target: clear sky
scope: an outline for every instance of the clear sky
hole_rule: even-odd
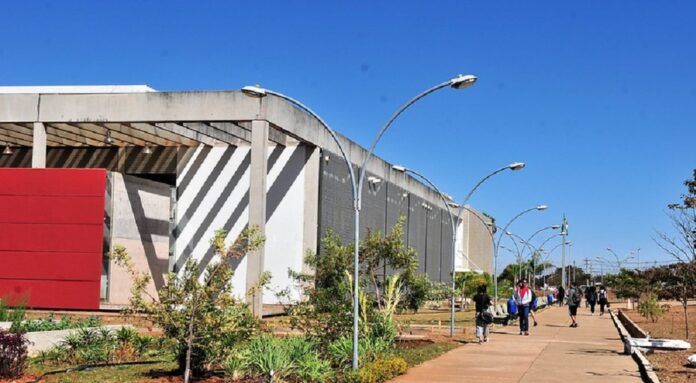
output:
[[[510,230],[525,237],[540,227],[560,222],[563,212],[568,216],[575,260],[606,254],[609,245],[622,255],[640,247],[641,260],[665,259],[651,239],[655,229],[668,229],[664,206],[677,200],[696,162],[696,3],[688,1],[598,1],[568,2],[360,1],[0,1],[3,22],[0,37],[0,85],[147,84],[159,90],[235,89],[257,83],[300,99],[341,132],[365,146],[401,103],[423,90],[460,73],[473,73],[481,78],[475,86],[461,91],[443,90],[414,105],[386,134],[376,152],[386,160],[419,170],[460,200],[480,177],[509,162],[524,161],[529,165],[522,172],[504,172],[481,188],[470,202],[504,223],[521,210],[544,202],[550,210],[531,213],[514,223]],[[512,258],[506,253],[500,264],[507,264]]]

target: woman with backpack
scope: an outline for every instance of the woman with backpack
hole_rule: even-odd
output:
[[[600,288],[598,294],[598,301],[600,308],[600,316],[604,315],[605,311],[605,306],[608,306],[608,295],[605,286],[600,286]]]
[[[477,288],[477,294],[472,298],[475,303],[476,317],[475,315],[476,323],[476,335],[480,343],[488,342],[489,328],[488,326],[492,323],[493,317],[488,310],[491,304],[491,300],[487,293],[487,286],[483,284]]]
[[[529,320],[528,316],[530,311],[532,300],[532,294],[531,290],[527,285],[526,279],[521,279],[513,295],[513,297],[517,306],[519,315],[520,335],[529,336]]]

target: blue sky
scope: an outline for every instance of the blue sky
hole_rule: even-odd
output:
[[[318,111],[333,127],[365,146],[385,121],[408,98],[459,73],[475,73],[481,80],[474,86],[462,91],[443,90],[425,99],[402,116],[383,139],[377,151],[385,160],[406,165],[427,175],[443,189],[460,200],[480,177],[507,163],[524,160],[529,166],[521,172],[503,173],[483,186],[470,202],[504,223],[519,211],[543,202],[551,207],[547,212],[525,215],[510,230],[526,237],[538,228],[559,222],[563,213],[569,217],[574,259],[607,255],[607,245],[623,254],[640,247],[641,260],[665,260],[651,238],[655,229],[668,229],[664,213],[666,204],[676,201],[696,164],[696,43],[695,3],[686,1],[548,2],[439,2],[215,1],[2,1],[3,32],[0,36],[0,85],[147,84],[159,90],[208,89],[235,89],[254,83],[291,95]],[[500,264],[511,261],[506,253]]]

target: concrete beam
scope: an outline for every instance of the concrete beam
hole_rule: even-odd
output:
[[[157,123],[153,125],[158,128],[158,135],[166,138],[172,140],[178,139],[186,142],[186,146],[197,146],[201,143],[207,145],[212,146],[222,143],[220,141],[192,130],[176,123]],[[131,124],[131,125],[140,127],[144,124]]]
[[[47,136],[45,127],[43,123],[37,122],[33,126],[32,158],[32,168],[46,168],[46,154]]]
[[[251,162],[250,167],[249,210],[249,227],[257,226],[261,235],[265,235],[266,215],[267,173],[268,137],[270,127],[267,121],[256,120],[252,122]],[[264,271],[264,266],[265,246],[261,246],[261,248],[248,255],[247,263],[246,288],[248,290],[256,285],[262,272]],[[263,309],[263,291],[260,291],[250,297],[252,310],[253,314],[257,317],[261,317]]]

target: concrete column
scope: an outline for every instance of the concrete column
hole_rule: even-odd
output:
[[[321,233],[318,233],[319,193],[321,150],[317,147],[313,148],[307,145],[306,148],[306,155],[308,159],[305,166],[304,215],[303,250],[317,251],[318,238]],[[303,272],[308,272],[312,270],[309,267],[303,264]]]
[[[46,151],[47,139],[46,132],[44,124],[36,121],[33,125],[32,168],[46,168]]]
[[[251,152],[250,175],[249,202],[249,227],[257,226],[261,235],[265,235],[266,213],[267,175],[267,166],[269,122],[260,120],[253,120],[251,128]],[[247,281],[246,286],[247,290],[254,286],[257,282],[259,277],[264,270],[264,260],[265,246],[263,246],[256,251],[248,255],[247,264]],[[252,310],[253,314],[257,317],[261,318],[263,310],[263,291],[259,291],[250,297]]]

